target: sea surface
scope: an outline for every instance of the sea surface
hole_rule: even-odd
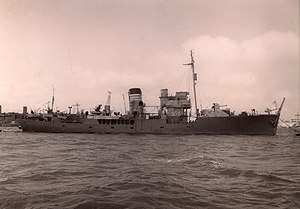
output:
[[[7,132],[0,133],[0,208],[67,208],[71,209],[122,208],[169,208],[173,209],[190,208],[300,208],[300,137],[296,137],[291,129],[280,129],[277,136],[220,136],[190,135],[178,136],[170,135],[86,134],[11,133]]]

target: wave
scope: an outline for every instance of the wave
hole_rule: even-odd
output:
[[[8,138],[0,140],[1,161],[0,178],[0,208],[65,208],[69,209],[100,208],[177,208],[272,208],[276,207],[287,208],[299,208],[299,173],[297,169],[299,164],[298,150],[299,140],[284,138],[280,136],[269,137],[257,136],[253,137],[247,136],[170,136],[136,135],[64,134],[41,134],[19,133]]]
[[[247,178],[252,179],[256,182],[268,181],[274,183],[278,182],[276,183],[295,184],[299,184],[298,182],[288,179],[279,176],[271,173],[265,173],[261,174],[252,170],[242,170],[235,168],[224,168],[226,169],[221,169],[219,172],[219,174],[229,177],[234,178],[232,177],[237,177],[239,176]]]
[[[205,167],[209,167],[215,169],[222,169],[226,168],[226,165],[222,163],[205,156],[201,155],[196,155],[198,156],[193,156],[185,158],[166,159],[156,159],[156,161],[164,163],[182,163],[183,165],[196,166]]]
[[[80,203],[76,206],[73,207],[73,209],[98,209],[102,208],[109,209],[114,209],[118,208],[119,209],[123,209],[128,208],[128,205],[121,204],[109,202],[99,202],[90,200],[88,201],[84,201]]]

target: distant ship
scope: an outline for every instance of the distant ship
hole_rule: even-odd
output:
[[[16,118],[21,114],[12,112],[6,113],[2,113],[2,107],[0,104],[0,132],[20,132],[21,130],[20,126],[15,122]]]
[[[22,129],[17,123],[13,122],[14,123],[7,124],[3,124],[1,125],[0,123],[0,132],[21,132],[22,130]]]
[[[291,119],[292,125],[293,128],[297,128],[300,129],[300,115],[298,112],[295,116],[297,117],[293,119]]]
[[[282,122],[280,126],[284,128],[289,128],[295,131],[296,136],[300,136],[300,115],[298,112],[295,116],[297,117],[293,119],[292,119],[289,121],[285,121],[280,119],[281,123]]]
[[[129,100],[129,111],[125,114],[116,113],[112,114],[109,103],[106,104],[102,110],[100,105],[92,111],[88,112],[83,112],[75,114],[55,112],[53,111],[54,93],[52,101],[52,109],[49,108],[47,114],[28,114],[25,106],[22,117],[16,120],[24,132],[42,132],[65,133],[106,133],[151,134],[202,134],[225,135],[276,135],[281,110],[285,101],[285,97],[276,113],[269,112],[266,114],[257,114],[253,109],[251,113],[243,112],[238,115],[228,109],[222,109],[219,104],[214,103],[211,109],[205,109],[200,111],[197,109],[196,92],[196,85],[197,75],[194,71],[194,62],[193,53],[191,50],[191,62],[185,65],[191,66],[193,78],[193,87],[195,107],[196,112],[193,118],[190,110],[192,109],[191,100],[187,91],[179,91],[173,96],[169,94],[168,89],[161,89],[160,102],[157,113],[149,113],[145,111],[146,106],[142,99],[142,92],[140,88],[132,88],[128,90]],[[108,98],[110,100],[110,91]]]

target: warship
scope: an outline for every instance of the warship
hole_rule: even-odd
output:
[[[143,101],[142,96],[142,90],[139,88],[130,88],[128,92],[129,102],[129,110],[126,114],[114,113],[110,110],[110,104],[105,105],[103,109],[100,104],[94,111],[71,114],[71,108],[69,113],[53,112],[54,94],[52,100],[52,108],[48,108],[48,112],[44,114],[39,113],[27,114],[27,106],[23,107],[23,115],[16,120],[24,132],[40,132],[63,133],[101,133],[105,134],[114,133],[143,134],[202,134],[225,135],[276,135],[281,110],[285,100],[284,98],[279,108],[275,109],[276,113],[269,111],[264,114],[259,114],[253,109],[251,113],[243,112],[237,115],[228,108],[224,108],[217,103],[213,103],[212,108],[200,110],[197,108],[196,93],[196,85],[197,75],[194,69],[194,62],[193,53],[191,50],[191,62],[183,65],[191,66],[192,73],[193,88],[195,107],[195,113],[192,117],[192,102],[188,91],[179,91],[174,95],[170,95],[167,89],[161,89],[160,100],[160,104],[156,113],[151,113],[146,111],[146,105]]]

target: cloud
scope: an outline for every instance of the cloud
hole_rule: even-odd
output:
[[[261,110],[270,105],[275,100],[280,101],[283,97],[287,97],[286,109],[297,111],[297,100],[299,97],[299,39],[297,35],[291,32],[270,31],[259,36],[246,40],[240,41],[236,41],[226,37],[212,37],[207,35],[194,37],[184,43],[182,46],[184,50],[193,49],[195,53],[196,64],[199,77],[198,84],[201,90],[199,94],[202,101],[209,102],[219,102],[223,104],[227,104],[238,110],[243,110],[243,108],[249,110],[255,106]],[[283,111],[290,117],[295,113]]]
[[[34,1],[24,4],[14,1],[10,3],[2,3],[0,23],[1,27],[0,40],[0,100],[4,111],[19,111],[24,104],[36,109],[51,99],[53,85],[56,90],[56,105],[61,109],[65,109],[72,104],[79,102],[82,108],[88,109],[106,101],[107,91],[112,91],[112,103],[117,107],[123,107],[122,94],[126,94],[130,87],[141,87],[144,93],[143,98],[148,105],[158,105],[160,88],[169,88],[169,92],[173,94],[179,90],[191,90],[191,73],[188,67],[181,64],[189,62],[189,50],[193,49],[196,62],[198,97],[198,101],[205,107],[214,102],[228,105],[237,110],[248,110],[254,107],[263,110],[275,100],[279,101],[284,96],[288,97],[285,110],[291,116],[297,111],[299,57],[297,29],[295,2],[267,2],[260,4],[249,2],[228,3],[224,2],[212,3],[196,1],[190,4],[175,2],[136,2],[130,5],[107,1],[92,1],[86,4],[79,2],[72,3],[47,1],[40,3]],[[266,7],[270,13],[265,13]]]
[[[189,52],[192,48],[194,52],[196,70],[198,74],[197,88],[198,92],[198,101],[202,104],[203,108],[208,107],[214,102],[227,105],[237,111],[249,110],[255,108],[263,112],[267,106],[271,107],[274,100],[279,103],[283,97],[288,98],[283,112],[285,118],[291,118],[296,112],[298,107],[297,100],[299,92],[299,39],[297,35],[291,32],[270,31],[247,40],[239,41],[223,36],[214,37],[207,35],[195,36],[184,42],[175,50],[171,51],[167,48],[159,48],[149,51],[142,49],[147,45],[135,47],[135,43],[123,41],[116,42],[115,38],[102,37],[100,42],[97,42],[97,32],[87,40],[84,35],[71,45],[65,44],[60,36],[56,39],[43,36],[34,37],[35,42],[18,41],[23,45],[23,50],[18,50],[18,43],[11,42],[11,47],[3,56],[2,68],[8,68],[1,80],[0,98],[6,98],[8,90],[16,99],[3,100],[4,107],[14,107],[17,112],[24,104],[36,109],[51,99],[52,93],[52,84],[56,89],[56,105],[62,110],[77,102],[81,103],[81,108],[88,109],[99,103],[105,103],[108,91],[113,91],[112,98],[113,107],[124,110],[122,96],[126,94],[130,87],[142,87],[144,101],[149,105],[158,105],[160,88],[168,88],[171,94],[181,90],[191,91],[191,73],[188,66],[181,65],[189,62]],[[14,62],[17,57],[18,62]]]

